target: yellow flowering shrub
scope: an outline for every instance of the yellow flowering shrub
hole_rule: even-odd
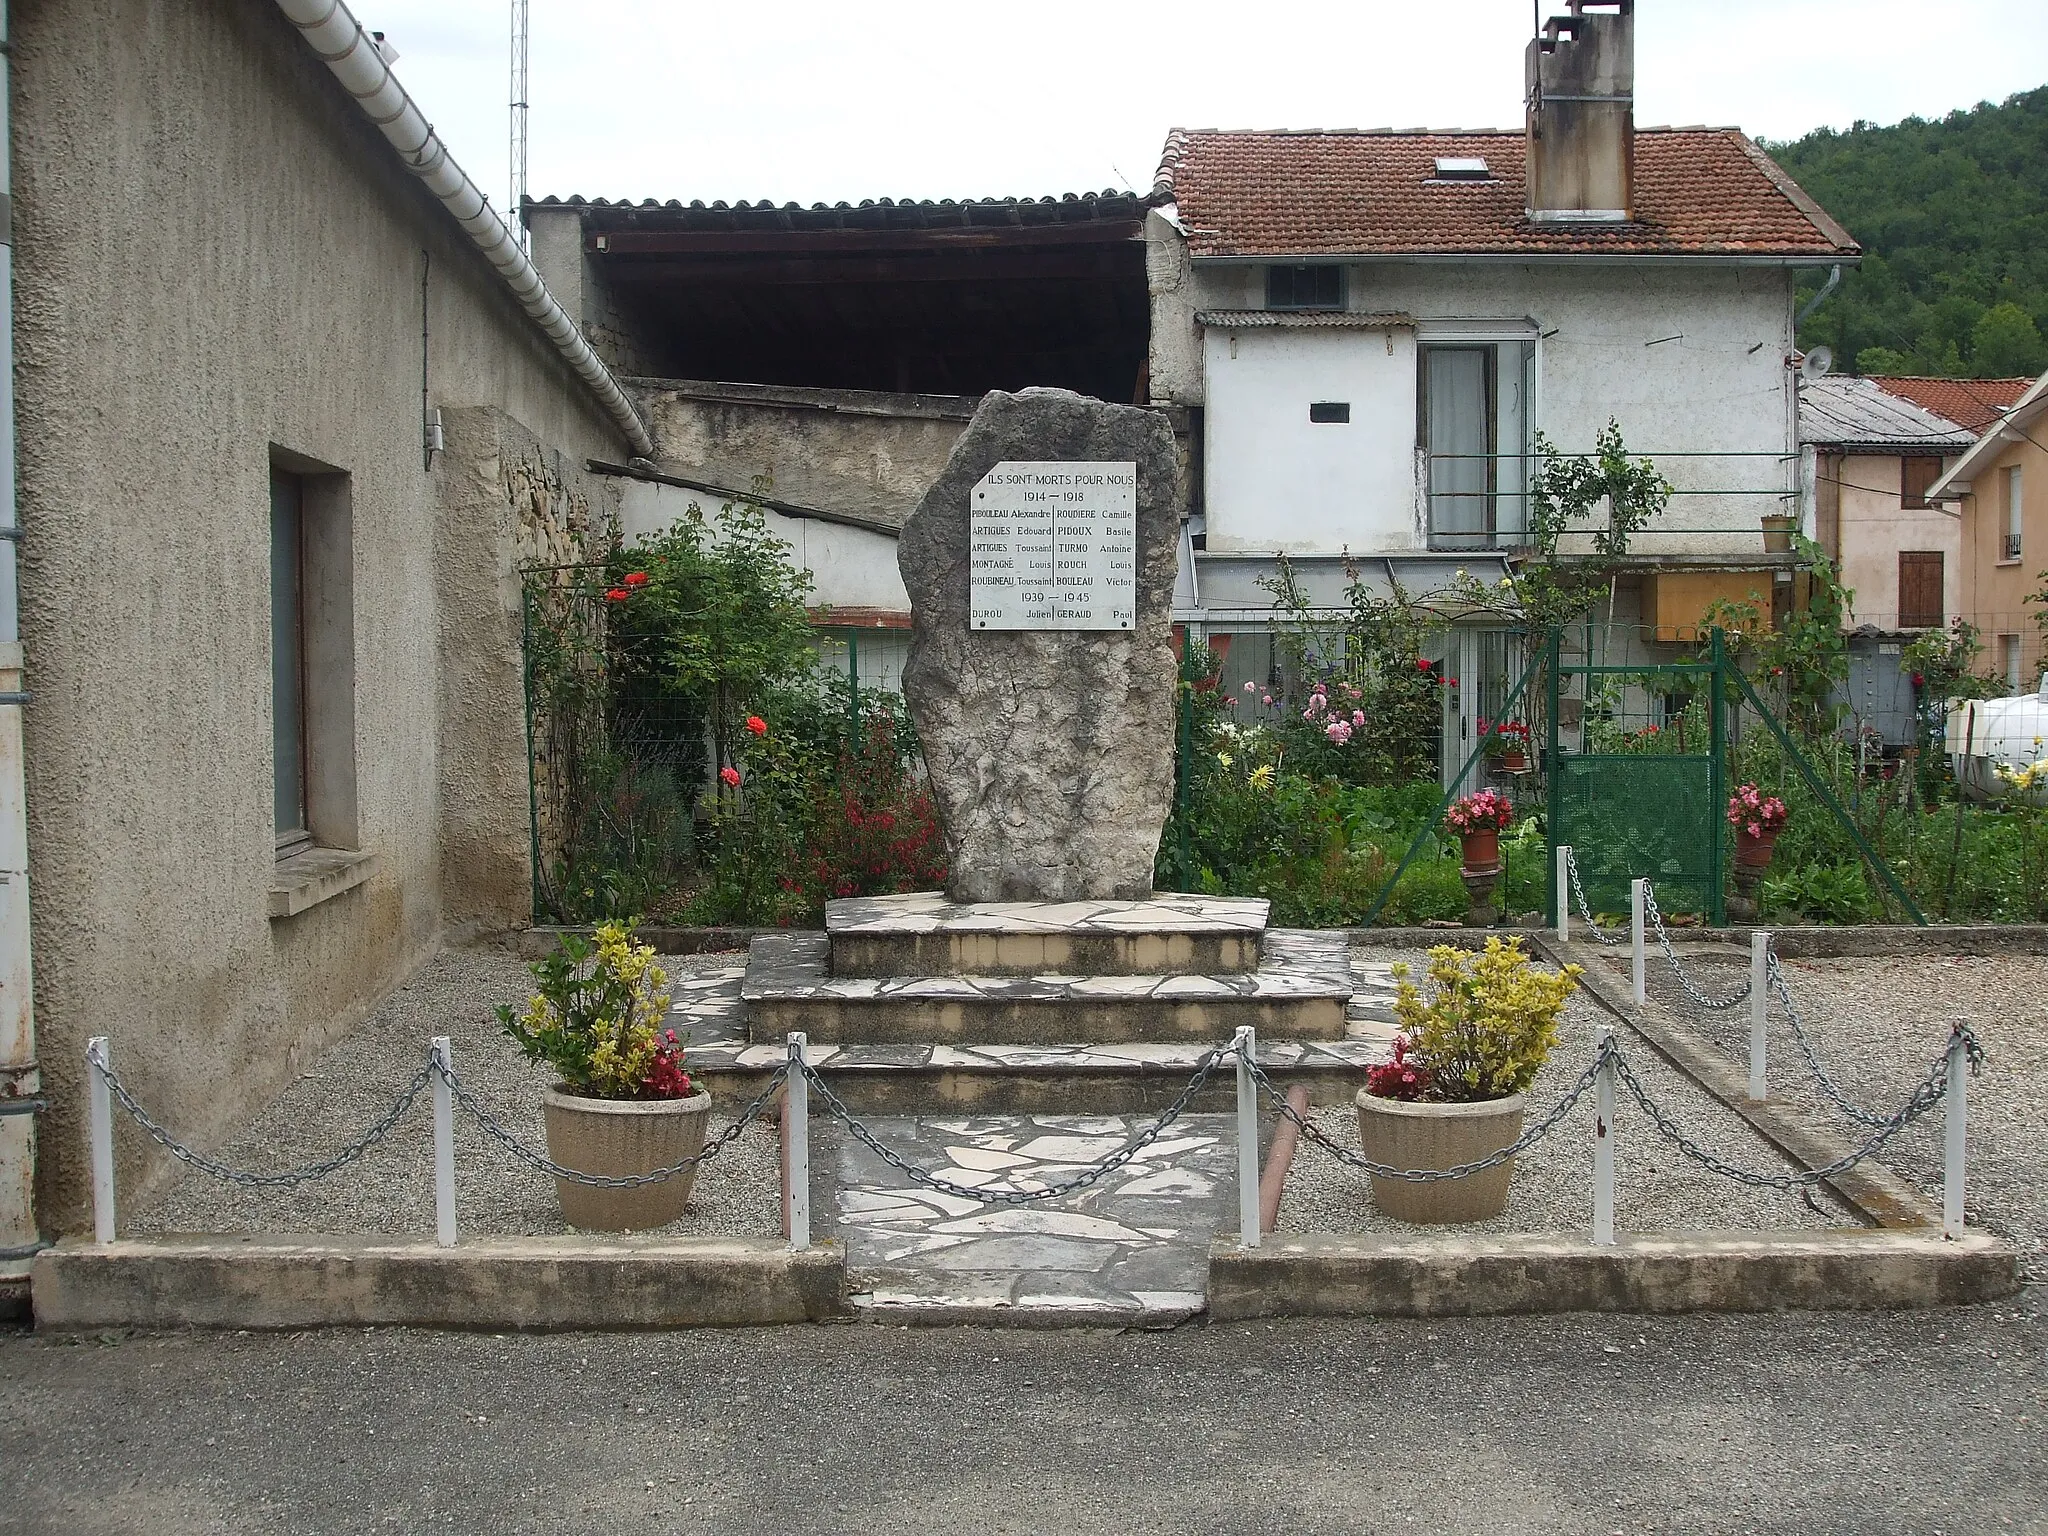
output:
[[[1426,1072],[1429,1099],[1440,1102],[1472,1102],[1503,1098],[1526,1090],[1556,1044],[1561,1013],[1583,969],[1572,964],[1555,974],[1535,967],[1517,939],[1488,938],[1483,954],[1443,945],[1430,948],[1428,974],[1435,993],[1426,1003],[1404,964],[1393,967],[1398,986],[1394,1010],[1407,1039],[1410,1059]]]
[[[498,1019],[529,1059],[551,1065],[572,1092],[611,1100],[686,1097],[694,1090],[682,1064],[682,1046],[663,1022],[671,1002],[666,976],[651,946],[636,943],[630,926],[613,921],[598,928],[592,940],[565,934],[558,951],[529,967],[539,985],[522,1014],[500,1006]]]

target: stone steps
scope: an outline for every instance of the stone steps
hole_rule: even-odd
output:
[[[791,1031],[803,1031],[814,1041],[834,1043],[1007,1044],[1221,1042],[1247,1024],[1266,1034],[1301,1040],[1343,1040],[1352,986],[1343,934],[1268,932],[1257,971],[1214,975],[1088,975],[859,977],[834,974],[835,942],[816,934],[779,934],[755,939],[741,996],[748,1006],[749,1033],[755,1041],[780,1041]]]
[[[828,903],[826,925],[835,977],[890,978],[957,976],[995,977],[1149,975],[1233,975],[1257,972],[1270,903],[1262,899],[1163,896],[1148,902],[1078,901],[955,904],[937,892],[880,899],[853,898]]]

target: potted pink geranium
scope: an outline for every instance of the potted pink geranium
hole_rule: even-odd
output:
[[[1745,783],[1737,788],[1728,803],[1727,820],[1737,828],[1737,863],[1760,870],[1770,863],[1775,840],[1786,824],[1788,817],[1787,807],[1780,797],[1765,794],[1755,783]]]
[[[1499,833],[1512,825],[1513,806],[1506,796],[1490,788],[1457,799],[1445,812],[1445,827],[1460,838],[1462,846],[1462,867],[1466,873],[1478,874],[1499,872]]]

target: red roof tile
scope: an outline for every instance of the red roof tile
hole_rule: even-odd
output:
[[[1971,379],[1872,375],[1870,381],[1886,391],[1907,400],[1974,433],[1980,433],[2004,412],[2014,405],[2034,382],[2033,378]]]
[[[1613,224],[1532,224],[1524,206],[1524,136],[1506,133],[1174,131],[1168,138],[1154,195],[1174,201],[1194,255],[1250,257],[1397,254],[1708,254],[1836,257],[1857,254],[1855,242],[1742,133],[1733,129],[1646,129],[1635,133],[1635,219]],[[1437,180],[1434,163],[1437,156],[1484,156],[1494,179],[1479,183]]]

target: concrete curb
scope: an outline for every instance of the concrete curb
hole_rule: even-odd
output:
[[[44,1329],[298,1329],[329,1326],[406,1326],[492,1330],[612,1330],[750,1326],[848,1318],[843,1250],[831,1245],[793,1253],[779,1239],[576,1237],[479,1238],[452,1248],[386,1239],[246,1237],[202,1237],[119,1241],[106,1245],[68,1240],[37,1256],[32,1273],[35,1324]]]
[[[2017,1253],[1999,1240],[1973,1234],[1953,1243],[1936,1236],[1887,1230],[1817,1234],[1666,1234],[1625,1236],[1608,1248],[1564,1236],[1451,1237],[1271,1236],[1257,1249],[1243,1250],[1235,1237],[1217,1239],[1210,1252],[1209,1315],[1214,1322],[1281,1317],[1452,1316],[1574,1312],[1670,1313],[1880,1309],[1958,1305],[2009,1296],[2019,1289]]]

